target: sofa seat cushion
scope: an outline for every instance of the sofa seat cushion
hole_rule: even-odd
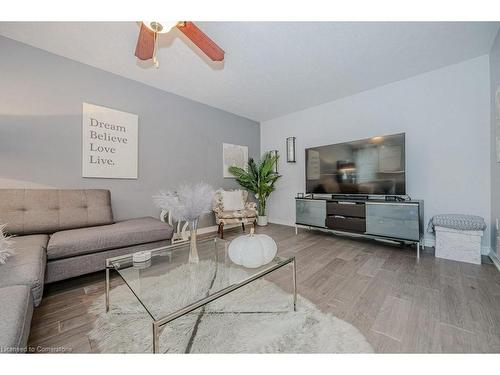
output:
[[[18,285],[0,288],[0,353],[9,353],[22,352],[26,351],[27,344],[30,328],[33,311],[33,303],[30,288],[24,285]]]
[[[173,230],[171,226],[161,221],[151,217],[145,217],[136,219],[126,220],[109,225],[55,232],[51,237],[47,249],[47,256],[49,260],[63,259],[80,255],[99,252],[107,250],[163,240],[167,240],[172,238]]]
[[[16,285],[25,285],[31,288],[33,298],[35,307],[41,302],[43,292],[45,265],[46,267],[46,256],[45,252],[48,240],[48,235],[28,235],[28,236],[11,237],[14,254],[8,258],[6,264],[0,265],[0,287]]]

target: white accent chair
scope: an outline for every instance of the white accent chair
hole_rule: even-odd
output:
[[[254,202],[248,202],[248,191],[244,190],[231,190],[226,192],[241,192],[241,209],[235,210],[230,207],[224,206],[224,190],[220,189],[215,192],[213,205],[213,209],[218,227],[218,233],[221,239],[223,235],[224,226],[230,224],[241,224],[244,232],[245,228],[245,224],[252,224],[256,227],[257,217],[257,204]]]

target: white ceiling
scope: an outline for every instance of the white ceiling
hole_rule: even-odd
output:
[[[209,62],[199,50],[177,30],[162,36],[159,54],[160,68],[155,70],[149,62],[138,62],[134,55],[135,46],[140,24],[133,22],[105,23],[92,22],[54,23],[24,23],[0,22],[0,34],[5,36],[77,61],[258,121],[270,119],[458,62],[489,53],[500,24],[465,22],[460,23],[442,22],[433,23],[293,22],[197,22],[198,26],[227,52],[223,64]]]

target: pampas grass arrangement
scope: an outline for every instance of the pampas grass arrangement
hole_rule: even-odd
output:
[[[177,191],[162,191],[157,195],[153,196],[153,199],[156,205],[162,209],[170,212],[174,220],[178,220],[191,222],[196,220],[202,215],[210,212],[213,198],[215,191],[211,186],[202,182],[192,185],[181,185]]]
[[[192,185],[181,185],[177,191],[162,191],[157,195],[153,196],[153,200],[157,206],[164,210],[169,211],[173,219],[179,221],[188,221],[190,229],[190,248],[189,261],[193,263],[198,263],[199,259],[197,249],[196,233],[199,219],[201,215],[205,214],[210,212],[215,191],[211,186],[202,182]]]
[[[5,264],[6,262],[8,257],[12,256],[14,253],[12,249],[11,248],[11,244],[10,237],[6,235],[4,231],[5,227],[5,225],[0,225],[0,264]]]

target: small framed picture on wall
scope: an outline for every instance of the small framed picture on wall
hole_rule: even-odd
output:
[[[231,144],[227,143],[223,143],[223,178],[235,178],[229,171],[229,166],[236,166],[241,168],[247,171],[248,161],[248,148],[247,146]]]

